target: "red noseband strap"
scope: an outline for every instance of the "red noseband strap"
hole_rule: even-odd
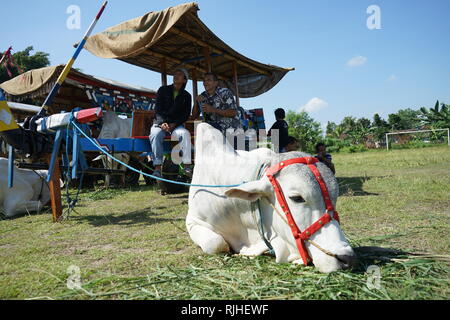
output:
[[[266,174],[274,188],[277,199],[286,217],[294,237],[301,257],[305,266],[312,261],[306,249],[305,242],[307,240],[317,231],[332,220],[332,218],[329,212],[334,212],[334,218],[339,222],[339,217],[337,211],[335,211],[332,203],[325,183],[315,164],[319,161],[314,157],[304,157],[300,158],[296,158],[283,161],[267,169]],[[322,217],[302,232],[300,230],[296,224],[282,190],[277,180],[274,176],[277,173],[287,166],[292,165],[293,164],[303,164],[307,165],[314,175],[320,187],[322,195],[325,205],[326,211]]]

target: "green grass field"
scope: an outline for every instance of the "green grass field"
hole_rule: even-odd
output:
[[[272,256],[249,258],[233,255],[206,256],[192,243],[185,229],[184,221],[187,211],[187,194],[162,196],[153,188],[145,187],[135,190],[102,190],[81,193],[79,206],[66,222],[53,224],[49,213],[28,215],[10,220],[0,220],[0,299],[450,299],[449,257],[450,177],[450,147],[434,147],[433,148],[370,152],[349,154],[336,154],[334,158],[341,194],[337,204],[343,229],[360,257],[360,266],[354,270],[322,274],[312,268],[289,264],[276,264]],[[76,278],[76,267],[80,270],[81,288],[68,289],[67,283]],[[366,269],[375,264],[380,272],[379,285],[374,287],[373,272]]]

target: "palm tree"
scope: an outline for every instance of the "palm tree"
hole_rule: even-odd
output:
[[[420,108],[420,112],[421,120],[426,124],[433,128],[450,128],[450,106],[443,103],[441,104],[437,101],[434,108],[428,109],[424,107]]]

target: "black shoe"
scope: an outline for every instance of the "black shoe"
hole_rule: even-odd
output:
[[[187,166],[183,168],[184,174],[190,178],[192,178],[193,174],[193,168]]]

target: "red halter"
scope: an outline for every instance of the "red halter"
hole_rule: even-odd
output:
[[[309,264],[312,260],[307,251],[305,245],[305,241],[309,239],[316,232],[332,220],[332,218],[329,212],[334,211],[334,218],[339,224],[339,216],[332,203],[325,183],[320,173],[315,164],[319,161],[314,157],[303,157],[301,158],[295,158],[283,161],[267,169],[266,174],[274,188],[277,199],[286,216],[294,237],[301,257],[305,266]],[[301,164],[306,164],[310,169],[314,175],[320,187],[326,208],[326,211],[322,217],[302,232],[300,230],[296,224],[288,205],[280,185],[274,176],[277,173],[287,166],[300,163]]]

